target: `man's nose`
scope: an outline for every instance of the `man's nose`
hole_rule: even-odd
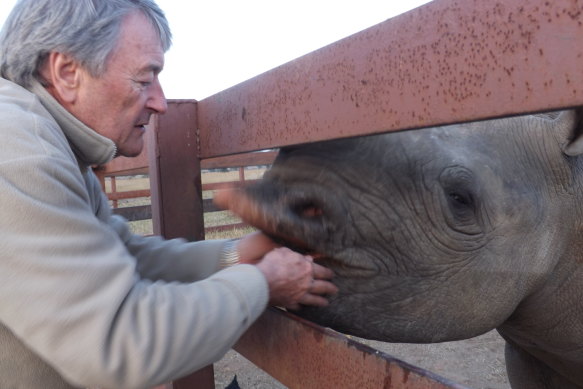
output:
[[[155,82],[151,86],[151,90],[150,88],[151,93],[148,99],[147,104],[147,108],[157,113],[162,114],[167,111],[167,101],[159,80],[156,78]]]

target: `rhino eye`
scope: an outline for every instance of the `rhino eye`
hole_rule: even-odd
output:
[[[460,206],[466,206],[464,207],[471,206],[473,203],[473,199],[471,195],[472,194],[465,193],[455,192],[451,192],[447,194],[449,199],[454,205],[456,204]]]
[[[444,170],[440,176],[439,180],[444,192],[445,198],[447,204],[448,212],[456,221],[465,223],[475,218],[476,204],[476,200],[474,195],[475,187],[475,182],[474,177],[471,171],[461,166],[453,166]]]
[[[473,197],[470,192],[456,191],[451,191],[447,193],[448,203],[451,214],[458,222],[466,223],[469,221],[474,219],[475,215],[475,206]]]

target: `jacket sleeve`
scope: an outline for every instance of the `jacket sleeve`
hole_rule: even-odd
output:
[[[133,234],[130,230],[126,220],[119,216],[113,215],[109,220],[109,224],[117,233],[131,254],[137,259],[137,271],[143,279],[188,282],[198,281],[207,277],[220,270],[220,254],[227,240],[218,240],[194,242],[188,242],[183,239],[166,240],[158,236],[142,236]]]
[[[95,203],[93,207],[93,212],[97,217],[110,225],[117,233],[131,255],[135,257],[137,264],[136,270],[143,279],[188,282],[196,281],[206,278],[220,269],[220,253],[224,246],[229,240],[225,239],[199,242],[188,242],[183,239],[176,239],[166,240],[158,236],[144,236],[133,234],[130,230],[126,219],[120,216],[112,214],[112,210],[97,178],[93,172],[89,171],[84,176],[91,197]]]
[[[177,241],[166,243],[158,240],[154,254],[159,255],[168,250],[179,254],[175,258],[197,257],[201,264],[185,276],[178,275],[189,267],[178,259],[169,261],[166,270],[145,255],[152,247],[125,234],[124,223],[114,218],[111,225],[95,217],[82,176],[74,161],[48,154],[43,156],[0,161],[0,320],[31,349],[73,384],[83,386],[138,388],[152,386],[183,376],[220,358],[261,313],[267,304],[268,292],[266,280],[255,266],[241,265],[217,272],[217,254],[223,242],[188,244]],[[199,279],[195,282],[177,282],[184,279]],[[137,265],[136,256],[141,258],[142,265]]]

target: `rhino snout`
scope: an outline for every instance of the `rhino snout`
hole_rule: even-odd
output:
[[[249,189],[248,193],[250,197],[255,198],[264,209],[264,213],[269,220],[270,230],[264,232],[289,246],[303,251],[322,252],[325,248],[324,243],[331,238],[339,223],[338,212],[339,204],[337,199],[328,194],[319,192],[313,188],[300,189],[296,188],[292,190],[282,187],[275,189],[271,188],[267,190],[263,187],[254,187]],[[271,185],[265,182],[260,186]],[[270,192],[270,196],[264,195]]]

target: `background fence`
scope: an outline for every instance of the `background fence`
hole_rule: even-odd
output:
[[[128,220],[136,233],[149,234],[153,232],[151,197],[148,160],[142,157],[147,155],[147,146],[143,153],[137,158],[118,158],[106,165],[95,167],[94,170],[97,175],[115,213],[124,217]],[[201,173],[203,200],[203,210],[205,214],[205,237],[220,232],[228,232],[249,227],[236,218],[223,216],[225,212],[217,208],[212,201],[212,192],[223,188],[250,184],[259,179],[275,158],[277,153],[273,151],[266,151],[214,158],[202,161],[201,168]]]

